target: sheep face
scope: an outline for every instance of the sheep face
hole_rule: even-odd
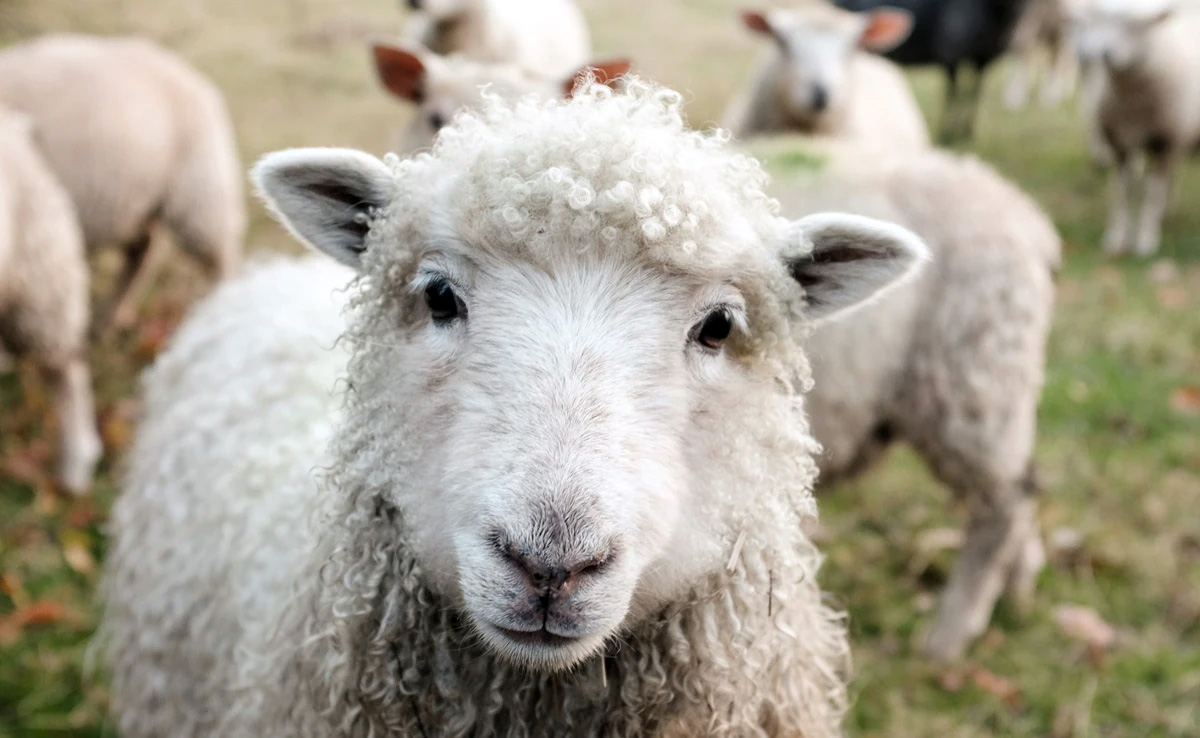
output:
[[[881,52],[891,49],[907,38],[912,26],[911,16],[903,11],[889,9],[863,13],[847,12],[823,3],[816,3],[799,9],[743,12],[742,18],[745,25],[754,32],[768,36],[775,42],[778,55],[777,94],[789,114],[799,122],[814,123],[834,110],[840,110],[851,93],[851,58],[861,48]]]
[[[1086,62],[1096,61],[1104,63],[1109,69],[1120,71],[1136,66],[1146,57],[1154,30],[1174,13],[1173,6],[1166,2],[1135,3],[1124,0],[1098,0],[1086,4],[1072,12],[1072,26],[1079,55]]]
[[[562,669],[594,653],[628,625],[660,608],[724,565],[736,523],[750,506],[785,503],[783,510],[808,510],[812,444],[790,382],[806,373],[796,334],[811,319],[861,301],[910,271],[925,251],[915,237],[895,226],[845,215],[812,216],[792,224],[772,216],[757,162],[727,151],[717,137],[683,131],[675,96],[636,83],[631,94],[612,96],[590,87],[580,100],[508,106],[494,100],[482,113],[460,116],[441,136],[432,154],[389,165],[359,152],[308,149],[269,156],[255,171],[261,192],[298,237],[361,271],[364,293],[354,334],[362,340],[349,374],[356,398],[345,422],[351,448],[345,472],[400,512],[406,538],[431,585],[457,605],[481,638],[500,655],[538,669]],[[782,477],[763,490],[766,463]]]

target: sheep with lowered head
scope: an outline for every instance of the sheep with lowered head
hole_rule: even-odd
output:
[[[408,0],[409,7],[416,11],[405,31],[405,41],[418,43],[441,55],[460,55],[480,62],[512,64],[532,74],[552,78],[566,76],[585,64],[591,55],[591,43],[586,21],[574,0]]]
[[[105,622],[116,725],[123,736],[750,735],[826,737],[840,735],[848,651],[843,619],[824,602],[815,577],[820,558],[800,527],[815,512],[810,491],[816,469],[801,396],[810,381],[801,343],[809,326],[870,297],[916,269],[925,247],[903,228],[867,218],[825,213],[790,222],[778,216],[757,161],[728,149],[721,136],[686,130],[679,94],[631,80],[620,94],[600,85],[582,86],[571,100],[489,102],[451,122],[428,155],[384,161],[346,150],[298,150],[267,156],[254,172],[262,194],[296,236],[357,270],[344,329],[331,325],[318,335],[289,316],[327,302],[345,272],[255,272],[207,301],[147,377],[146,415],[114,513]],[[247,304],[294,327],[277,331],[246,317]],[[351,348],[349,362],[329,350],[335,344]],[[344,401],[329,388],[344,373]]]
[[[418,108],[405,131],[394,137],[393,151],[411,153],[430,146],[439,130],[446,125],[459,110],[479,105],[485,86],[488,93],[508,98],[529,94],[550,98],[571,93],[578,79],[589,74],[611,84],[629,71],[630,65],[627,60],[610,60],[591,64],[586,68],[573,70],[570,76],[551,77],[534,75],[514,65],[473,61],[460,55],[443,56],[417,47],[408,48],[377,43],[372,49],[375,67],[381,83],[393,96]]]
[[[1130,250],[1141,257],[1155,253],[1160,245],[1162,221],[1170,199],[1172,180],[1181,162],[1200,145],[1200,43],[1200,13],[1196,9],[1179,7],[1173,0],[1089,0],[1076,18],[1080,54],[1098,70],[1100,92],[1094,102],[1095,130],[1101,134],[1114,166],[1109,220],[1104,239],[1104,249],[1113,255]],[[1130,214],[1137,189],[1142,189],[1140,211],[1136,224]]]
[[[124,264],[113,293],[98,315],[100,326],[131,322],[137,289],[144,280],[152,236],[160,223],[173,233],[182,249],[218,277],[230,274],[240,260],[245,219],[242,173],[228,112],[217,88],[175,55],[150,42],[139,39],[56,34],[11,46],[0,52],[0,103],[27,114],[34,122],[36,140],[49,166],[72,197],[89,250],[116,245],[124,251]]]
[[[25,116],[0,108],[0,350],[32,357],[43,370],[53,388],[59,428],[59,481],[72,493],[87,491],[102,448],[95,421],[90,373],[87,364],[88,275],[82,236],[69,197],[38,153],[32,139],[31,123]]]
[[[869,52],[887,50],[902,42],[911,30],[913,18],[906,12],[886,8],[860,13],[842,10],[821,0],[814,0],[793,8],[744,12],[741,19],[750,30],[769,37],[775,46],[758,71],[748,91],[734,101],[726,115],[726,125],[740,139],[758,134],[788,131],[850,139],[891,147],[924,147],[930,145],[926,124],[905,77],[896,65]]]
[[[917,277],[844,318],[820,324],[806,344],[815,384],[805,403],[814,436],[824,448],[818,459],[823,485],[862,470],[894,441],[908,441],[966,508],[968,518],[962,550],[925,643],[926,652],[937,659],[955,659],[986,628],[998,596],[1007,591],[1022,605],[1028,602],[1045,559],[1036,518],[1038,488],[1033,459],[1039,402],[1054,295],[1052,276],[1060,260],[1060,239],[1051,221],[1033,201],[977,159],[935,150],[879,152],[839,142],[781,138],[758,143],[753,150],[767,161],[809,162],[809,166],[777,178],[771,189],[789,218],[826,207],[892,220],[916,232],[929,246],[933,263]]]

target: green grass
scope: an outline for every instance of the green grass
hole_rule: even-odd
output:
[[[964,666],[949,670],[927,667],[914,648],[954,556],[944,551],[929,557],[919,547],[922,532],[959,525],[958,513],[913,454],[900,448],[868,476],[828,491],[822,500],[827,591],[850,611],[857,669],[849,731],[856,736],[1029,736],[1059,738],[1192,738],[1200,734],[1200,418],[1187,390],[1200,386],[1200,165],[1191,162],[1181,178],[1160,256],[1150,262],[1103,259],[1097,248],[1106,210],[1104,176],[1090,165],[1074,109],[1006,111],[998,104],[999,75],[988,86],[977,139],[969,148],[1025,188],[1054,218],[1067,244],[1041,414],[1038,455],[1046,487],[1040,520],[1047,532],[1075,532],[1083,544],[1052,556],[1032,611],[1022,616],[1003,606]],[[97,616],[94,595],[104,548],[104,522],[135,411],[136,375],[203,286],[192,271],[172,258],[142,307],[142,327],[92,349],[98,400],[108,452],[93,497],[75,502],[60,496],[49,483],[53,438],[46,390],[29,368],[0,377],[0,736],[113,736],[104,718],[106,693],[102,675],[89,677],[87,644]],[[53,29],[149,34],[181,52],[212,76],[229,96],[246,161],[280,146],[350,144],[378,152],[408,113],[376,91],[361,41],[370,33],[399,29],[401,16],[393,0],[88,0],[0,0],[0,44]],[[682,89],[696,124],[714,121],[751,66],[756,46],[732,21],[733,0],[584,0],[601,56],[629,54],[645,73]],[[1098,658],[1059,631],[1051,614],[1062,603],[1090,606],[1119,630],[1118,646]],[[293,250],[286,236],[255,205],[249,239],[250,249]],[[941,80],[924,71],[912,76],[925,111],[936,121]],[[11,628],[14,612],[30,612],[30,603],[52,603],[41,623]],[[818,166],[805,158],[782,165]]]

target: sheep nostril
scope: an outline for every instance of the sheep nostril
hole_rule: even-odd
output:
[[[822,84],[814,84],[812,91],[812,105],[815,111],[823,111],[828,105],[828,91]]]
[[[413,10],[421,10],[422,6],[422,0],[408,0],[408,6]]]

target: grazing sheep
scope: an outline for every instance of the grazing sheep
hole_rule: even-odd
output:
[[[913,29],[907,40],[885,55],[901,65],[919,65],[934,64],[943,68],[947,77],[946,97],[938,138],[944,144],[968,139],[972,136],[983,78],[988,67],[1007,50],[1013,30],[1029,0],[835,0],[836,4],[849,10],[862,11],[885,7],[908,11],[914,18]],[[965,85],[960,77],[969,70],[974,71]]]
[[[42,160],[32,141],[30,120],[0,108],[0,349],[33,357],[53,386],[59,429],[59,481],[70,491],[79,495],[88,489],[102,449],[95,423],[90,373],[86,361],[86,337],[88,313],[88,277],[82,237],[69,197]]]
[[[410,49],[377,43],[373,48],[374,63],[381,83],[394,96],[418,107],[406,130],[393,138],[392,150],[408,154],[429,147],[440,129],[448,123],[458,111],[478,105],[482,98],[482,88],[487,87],[487,93],[511,99],[528,94],[549,98],[571,93],[577,79],[586,74],[592,74],[611,84],[630,70],[630,63],[624,60],[610,60],[574,70],[571,75],[554,78],[535,76],[513,65],[475,62],[461,56],[443,56],[414,47]]]
[[[1039,52],[1045,51],[1047,65],[1041,84],[1041,104],[1048,106],[1060,104],[1075,88],[1079,73],[1079,66],[1071,36],[1071,13],[1078,0],[1030,0],[1012,34],[1010,49],[1013,59],[1005,94],[1005,105],[1014,110],[1024,107],[1028,102],[1037,68]]]
[[[418,43],[438,54],[445,55],[457,54],[479,62],[512,64],[534,75],[550,78],[564,77],[586,64],[591,55],[591,43],[586,21],[573,0],[408,0],[409,7],[416,11],[405,31],[405,41]]]
[[[216,88],[174,55],[146,40],[110,39],[61,34],[14,45],[0,52],[0,103],[23,112],[34,120],[36,139],[45,159],[75,201],[88,250],[115,244],[124,250],[125,262],[110,300],[98,315],[98,326],[131,322],[137,290],[146,277],[145,267],[153,233],[160,222],[171,230],[182,248],[218,277],[229,274],[239,262],[245,219],[242,173],[226,108]]]
[[[1100,88],[1094,104],[1095,128],[1102,136],[1114,165],[1110,217],[1104,239],[1104,250],[1112,255],[1130,250],[1143,256],[1155,253],[1160,245],[1162,220],[1169,202],[1173,177],[1181,161],[1200,144],[1200,42],[1200,12],[1179,8],[1165,0],[1091,0],[1079,20],[1080,54],[1099,70]],[[1131,216],[1132,202],[1140,185],[1143,191],[1140,213],[1136,227]],[[1138,173],[1144,157],[1144,174]]]
[[[148,375],[144,420],[114,514],[106,622],[116,727],[122,736],[329,736],[840,735],[848,652],[843,619],[825,604],[815,577],[820,557],[799,527],[814,511],[810,488],[816,470],[800,392],[809,376],[800,343],[809,325],[861,301],[915,270],[925,249],[908,231],[869,219],[828,213],[790,222],[775,215],[758,162],[729,150],[721,136],[685,130],[679,94],[630,80],[619,95],[600,85],[580,87],[572,100],[489,102],[446,127],[429,155],[383,161],[355,151],[316,149],[271,154],[254,170],[261,192],[296,236],[360,272],[349,294],[344,342],[328,295],[346,276],[299,265],[251,273],[201,305]],[[350,361],[329,352],[334,345],[350,347]],[[329,389],[344,372],[344,399]]]
[[[813,434],[825,451],[818,457],[822,485],[865,468],[892,440],[907,440],[968,509],[965,543],[925,646],[932,658],[954,659],[986,628],[996,599],[1005,588],[1021,602],[1028,601],[1044,559],[1036,519],[1036,488],[1033,466],[1036,420],[1053,299],[1052,273],[1060,258],[1060,240],[1051,222],[1032,201],[978,160],[933,150],[882,153],[835,143],[792,138],[761,142],[754,150],[768,160],[811,162],[808,173],[779,178],[772,189],[788,218],[827,208],[894,220],[915,231],[928,245],[934,260],[921,275],[842,319],[821,324],[806,345],[815,383],[806,404]]]
[[[788,10],[745,11],[742,20],[752,31],[772,38],[775,48],[756,74],[747,94],[735,101],[726,117],[726,126],[740,139],[767,132],[792,131],[853,139],[893,147],[928,147],[929,137],[924,120],[904,75],[890,62],[860,49],[883,52],[902,42],[911,29],[912,19],[907,13],[885,9],[864,13],[851,13],[819,1]]]

